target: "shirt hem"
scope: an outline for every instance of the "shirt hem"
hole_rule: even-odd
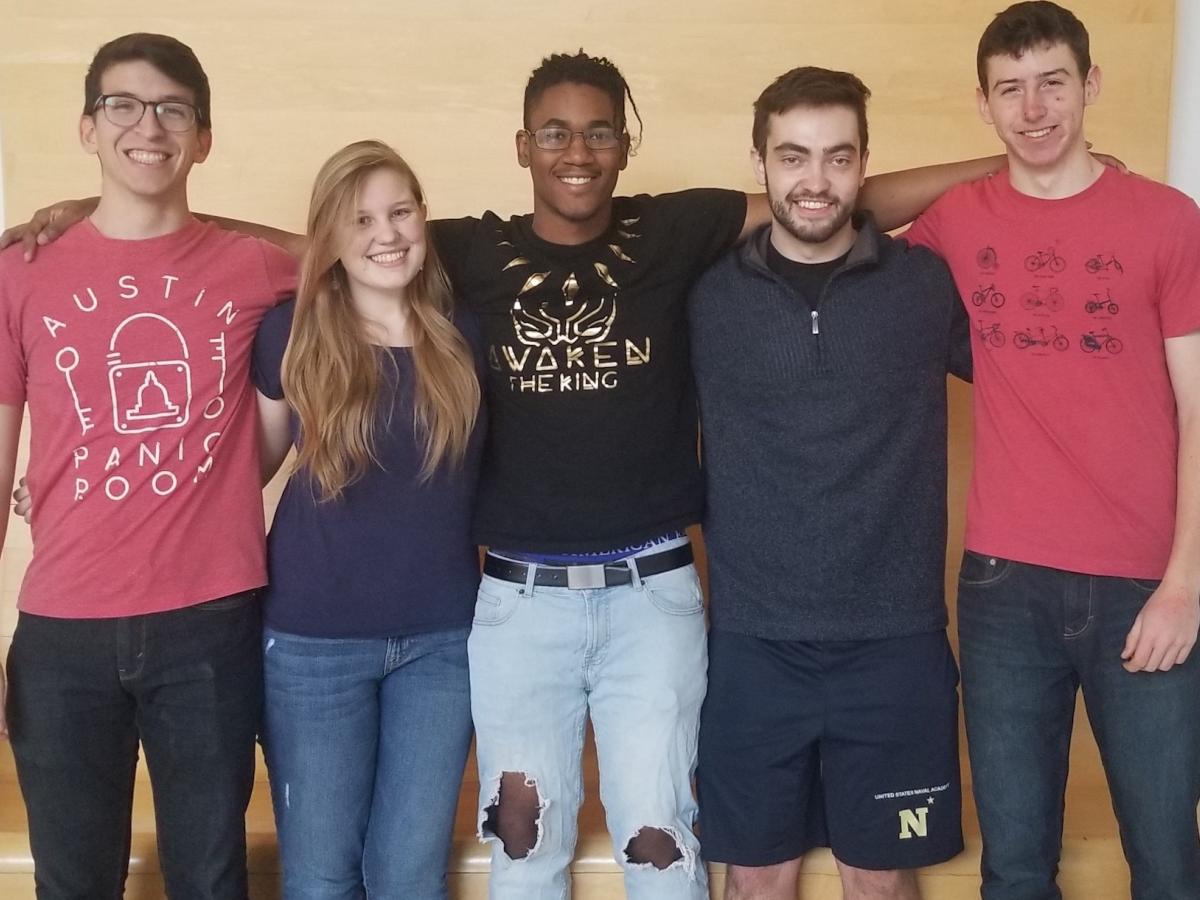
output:
[[[1140,561],[1122,561],[1114,562],[1109,557],[1105,563],[1095,563],[1094,559],[1083,559],[1023,549],[1019,547],[1006,546],[1001,542],[996,543],[968,538],[964,543],[964,549],[981,555],[1078,574],[1106,577],[1131,578],[1146,580],[1158,580],[1162,578],[1166,567],[1166,557],[1159,563]]]
[[[711,626],[713,630],[734,633],[753,638],[768,640],[808,642],[814,643],[881,640],[904,637],[946,630],[948,623],[948,616],[944,608],[937,617],[908,620],[894,627],[854,630],[797,630],[789,626],[757,620],[750,624],[736,619],[732,620],[714,615]]]
[[[619,547],[651,541],[671,531],[684,531],[689,527],[699,523],[700,514],[699,510],[662,522],[641,527],[636,530],[598,537],[584,541],[570,540],[551,540],[522,535],[509,534],[479,528],[472,532],[472,539],[481,546],[501,548],[512,553],[553,554],[580,554],[603,553]]]
[[[261,589],[267,585],[266,576],[262,575],[240,580],[224,585],[189,594],[183,599],[176,598],[159,603],[122,606],[114,603],[110,606],[110,600],[91,600],[86,609],[75,609],[63,608],[64,604],[46,603],[30,599],[23,595],[19,597],[17,607],[19,612],[48,618],[67,619],[111,619],[175,611],[248,591]]]

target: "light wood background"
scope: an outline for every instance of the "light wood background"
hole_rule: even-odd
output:
[[[213,93],[214,151],[191,175],[193,208],[300,230],[312,177],[327,155],[351,140],[375,136],[396,146],[422,176],[434,216],[529,210],[529,176],[514,163],[513,132],[521,126],[521,97],[529,72],[548,52],[584,49],[614,58],[629,80],[646,124],[643,145],[620,180],[623,193],[708,185],[755,189],[748,163],[751,102],[772,78],[795,65],[814,64],[855,71],[875,93],[870,109],[873,172],[998,152],[998,142],[975,112],[975,47],[979,34],[1005,0],[859,0],[838,4],[805,0],[615,0],[604,2],[444,0],[434,3],[371,0],[164,0],[150,8],[124,0],[101,4],[72,0],[0,0],[0,119],[6,212],[11,225],[49,201],[96,192],[96,162],[77,147],[84,69],[101,42],[130,31],[162,31],[191,44],[209,73]],[[1097,145],[1153,178],[1165,173],[1174,0],[1075,0],[1105,75],[1100,101],[1088,114],[1088,135]],[[970,392],[953,387],[951,518],[948,583],[952,588],[960,549],[962,500],[969,468]],[[16,594],[31,551],[26,526],[13,520],[0,564],[0,653],[5,652],[15,623]]]

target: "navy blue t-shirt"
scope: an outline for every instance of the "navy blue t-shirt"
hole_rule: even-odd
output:
[[[377,638],[470,625],[480,575],[477,551],[469,536],[485,423],[482,409],[462,467],[441,467],[427,483],[417,481],[424,455],[413,429],[413,364],[411,348],[380,348],[395,360],[395,374],[385,365],[386,383],[376,447],[379,464],[345,489],[340,499],[318,502],[319,491],[304,471],[294,473],[285,487],[268,538],[269,586],[265,593],[264,614],[267,627],[288,633],[325,638]],[[281,364],[291,327],[294,301],[270,311],[259,328],[254,349],[253,374],[256,387],[268,397],[282,399]],[[478,326],[461,308],[454,321],[481,360]],[[291,424],[293,441],[297,439],[298,421],[293,413]]]

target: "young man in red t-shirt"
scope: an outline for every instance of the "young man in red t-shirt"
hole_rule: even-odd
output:
[[[263,524],[256,445],[256,405],[248,374],[251,343],[261,316],[294,285],[294,261],[271,245],[198,222],[187,208],[187,177],[210,151],[211,127],[208,80],[191,50],[171,37],[133,33],[101,47],[87,73],[79,139],[101,166],[101,198],[92,216],[49,248],[36,268],[26,265],[17,247],[0,255],[0,490],[10,491],[24,406],[31,421],[29,484],[39,501],[32,520],[34,553],[21,588],[18,621],[8,661],[7,723],[28,818],[39,898],[120,897],[128,864],[131,805],[139,742],[144,749],[154,792],[160,860],[169,897],[246,897],[244,814],[253,784],[254,748],[261,703],[260,621],[255,591],[265,583]]]
[[[1200,244],[1200,212],[1189,198],[1163,185],[1098,165],[1087,153],[1082,116],[1100,92],[1101,71],[1090,63],[1087,31],[1074,15],[1050,2],[1018,3],[997,16],[979,41],[979,109],[1007,148],[1008,171],[948,192],[909,231],[908,240],[929,245],[948,259],[974,330],[976,442],[958,606],[964,700],[973,782],[983,836],[983,897],[989,900],[1042,900],[1061,896],[1055,882],[1062,832],[1064,790],[1076,693],[1081,687],[1111,789],[1136,900],[1200,898],[1200,851],[1195,810],[1200,799],[1200,662],[1192,651],[1200,618]]]

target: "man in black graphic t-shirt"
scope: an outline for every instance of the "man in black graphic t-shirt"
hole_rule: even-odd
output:
[[[517,135],[518,159],[533,175],[534,214],[503,221],[493,215],[434,224],[456,291],[480,316],[485,338],[490,429],[475,521],[475,537],[490,548],[470,643],[473,703],[481,784],[481,835],[494,843],[489,895],[495,900],[560,897],[567,891],[581,791],[580,757],[586,721],[591,718],[601,761],[604,803],[629,897],[644,900],[703,900],[709,893],[692,826],[696,811],[690,784],[706,660],[703,602],[684,527],[697,521],[703,504],[696,448],[697,416],[688,363],[684,309],[687,287],[737,237],[748,219],[744,193],[712,190],[613,199],[617,175],[626,163],[630,141],[623,116],[626,84],[611,62],[583,55],[551,57],[533,74],[526,91],[524,128]]]

